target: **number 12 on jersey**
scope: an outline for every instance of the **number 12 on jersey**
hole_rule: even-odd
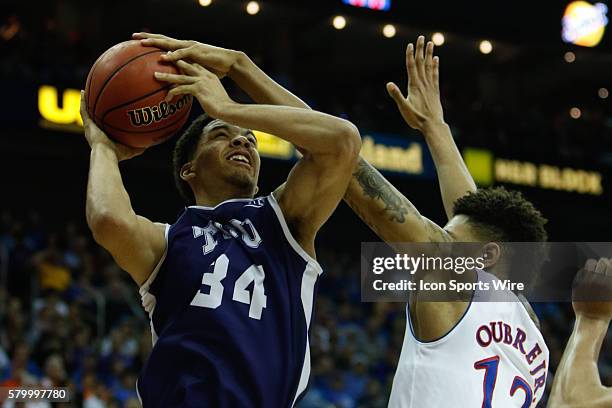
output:
[[[500,357],[498,356],[487,358],[474,363],[475,370],[485,370],[485,373],[483,383],[483,401],[482,408],[493,408],[492,403],[493,394],[495,387],[498,373],[498,369]],[[518,376],[515,376],[509,394],[512,398],[519,388],[524,391],[525,397],[523,404],[520,408],[530,408],[532,401],[532,391],[530,385],[522,378]]]
[[[245,270],[235,282],[232,300],[242,303],[250,305],[249,312],[249,317],[260,321],[263,309],[266,307],[267,301],[263,284],[265,277],[265,273],[261,265],[252,265]],[[211,264],[212,272],[205,272],[202,277],[202,284],[210,287],[209,293],[203,293],[199,289],[190,304],[193,306],[215,309],[221,305],[224,288],[222,281],[226,277],[229,266],[229,260],[226,254],[222,254]],[[246,288],[253,282],[254,282],[252,295]]]

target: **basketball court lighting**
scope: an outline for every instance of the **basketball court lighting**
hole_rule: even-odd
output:
[[[570,110],[570,116],[574,119],[578,119],[581,117],[581,113],[582,114],[580,109],[576,107],[572,107]]]
[[[607,88],[606,88],[603,87],[598,90],[598,96],[602,99],[607,99],[609,95],[609,92]]]
[[[346,25],[346,21],[345,17],[344,17],[340,15],[334,17],[332,23],[334,28],[338,30],[344,29]]]
[[[390,24],[386,24],[383,28],[382,32],[385,37],[387,38],[391,38],[395,36],[396,34],[396,29],[394,25]]]
[[[445,38],[443,34],[439,32],[437,32],[432,35],[432,42],[433,42],[435,46],[440,46],[444,44],[445,40]]]
[[[246,10],[249,15],[253,15],[257,14],[260,10],[260,6],[258,2],[256,1],[250,1],[246,6]]]
[[[569,51],[564,54],[564,60],[568,63],[572,63],[576,60],[576,56],[573,52]]]
[[[206,7],[211,5],[212,1],[213,0],[199,0],[200,7],[201,6]]]
[[[487,40],[484,40],[480,42],[479,48],[481,53],[484,54],[489,54],[492,52],[493,48],[493,46],[491,42]]]

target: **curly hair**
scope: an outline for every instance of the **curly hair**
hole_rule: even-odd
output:
[[[547,240],[547,235],[544,225],[548,222],[531,202],[524,198],[520,192],[507,190],[502,187],[480,189],[475,192],[471,192],[455,201],[454,206],[454,215],[464,215],[468,217],[478,233],[482,238],[505,242],[543,242]]]
[[[177,141],[173,153],[173,174],[176,186],[182,198],[186,201],[187,205],[195,204],[195,197],[191,188],[188,183],[183,180],[180,176],[181,169],[184,164],[192,160],[201,137],[203,130],[212,119],[206,114],[202,114],[195,119]]]

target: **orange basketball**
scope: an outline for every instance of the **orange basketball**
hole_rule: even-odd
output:
[[[155,47],[142,46],[139,41],[133,40],[120,43],[110,48],[97,59],[88,75],[85,90],[86,103],[89,116],[109,137],[127,146],[144,148],[163,142],[180,130],[188,119],[192,103],[192,95],[179,95],[169,102],[163,101],[172,84],[158,81],[154,78],[154,72],[180,73],[173,64],[161,61],[160,57],[165,51]]]

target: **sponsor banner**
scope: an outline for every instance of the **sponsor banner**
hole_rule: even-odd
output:
[[[497,183],[512,184],[550,190],[569,192],[580,194],[599,196],[604,193],[603,173],[594,170],[555,165],[548,163],[541,163],[496,157],[492,151],[485,149],[466,148],[463,152],[463,157],[470,172],[479,185],[488,186]]]
[[[408,175],[417,177],[434,178],[435,174],[433,163],[423,143],[407,137],[374,133],[368,133],[363,136],[362,156],[372,163],[379,170],[399,175]],[[81,132],[83,124],[79,113],[80,103],[80,91],[75,89],[66,89],[60,92],[57,88],[49,85],[42,85],[38,91],[38,110],[41,117],[40,125],[45,128],[67,131]],[[255,130],[260,153],[264,157],[294,161],[300,156],[292,144],[271,134]],[[148,107],[128,111],[129,119],[134,126],[145,125],[155,120],[159,120],[180,107],[166,104],[164,101],[159,107]],[[179,103],[185,102],[181,99]]]

